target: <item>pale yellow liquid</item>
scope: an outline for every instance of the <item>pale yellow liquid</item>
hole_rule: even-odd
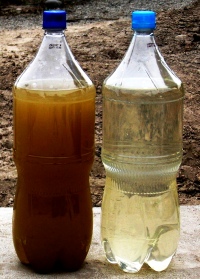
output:
[[[179,217],[178,200],[175,181],[168,185],[168,190],[155,194],[135,194],[127,193],[121,189],[118,183],[108,177],[106,183],[102,208],[102,212],[101,235],[107,259],[112,263],[117,263],[121,269],[127,272],[135,272],[139,271],[144,262],[148,263],[154,270],[159,271],[164,270],[169,264],[176,250],[179,237]]]
[[[66,270],[75,270],[80,268],[89,250],[92,234],[92,207],[89,183],[89,175],[93,161],[94,155],[95,91],[94,87],[70,91],[59,90],[53,91],[26,90],[18,88],[14,88],[14,158],[18,174],[18,178],[14,208],[13,221],[13,238],[16,251],[21,262],[31,265],[36,271],[46,273],[59,266]]]
[[[179,217],[179,208],[176,181],[177,172],[181,162],[182,150],[182,110],[183,92],[176,89],[163,91],[154,90],[143,90],[134,91],[105,86],[103,90],[104,94],[103,109],[103,138],[102,159],[106,172],[106,182],[102,205],[101,232],[101,238],[108,261],[119,265],[121,269],[127,272],[138,272],[145,262],[155,270],[160,271],[166,269],[177,248],[180,228]]]

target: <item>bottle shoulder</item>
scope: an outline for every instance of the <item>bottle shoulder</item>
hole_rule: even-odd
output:
[[[15,86],[22,88],[26,88],[33,89],[38,88],[39,90],[46,89],[56,88],[61,90],[66,89],[81,88],[93,86],[93,83],[81,67],[74,57],[67,43],[65,36],[61,35],[62,36],[44,36],[43,40],[35,57],[15,82]]]
[[[154,37],[150,36],[134,36],[128,49],[124,57],[118,66],[108,78],[103,82],[107,86],[114,86],[120,88],[135,89],[146,90],[148,89],[153,90],[175,88],[181,88],[181,81],[170,68],[165,61],[158,48],[155,42]]]

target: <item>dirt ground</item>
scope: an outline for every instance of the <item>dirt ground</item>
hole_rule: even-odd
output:
[[[200,41],[200,2],[196,1],[192,6],[183,8],[179,10],[169,10],[166,12],[159,12],[157,16],[157,28],[155,32],[156,41],[165,59],[168,64],[184,83],[185,89],[184,122],[183,142],[184,146],[183,160],[177,178],[180,204],[200,204],[200,126],[199,122],[200,116]],[[96,102],[96,123],[95,140],[96,146],[95,155],[95,159],[90,178],[93,206],[101,206],[102,197],[105,181],[105,172],[101,160],[102,128],[102,103],[101,86],[103,81],[119,63],[128,47],[133,34],[131,27],[130,19],[123,18],[113,20],[98,22],[69,24],[68,29],[66,32],[67,40],[73,53],[80,64],[93,81],[97,89]],[[42,39],[43,31],[40,27],[28,29],[0,29],[0,206],[10,207],[13,206],[16,180],[17,175],[12,156],[12,141],[13,137],[12,126],[12,86],[17,77],[31,60],[34,56]],[[7,10],[9,17],[9,10]]]

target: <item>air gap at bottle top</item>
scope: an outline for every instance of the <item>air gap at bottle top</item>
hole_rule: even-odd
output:
[[[183,90],[182,83],[165,62],[159,51],[155,41],[153,31],[156,26],[156,14],[152,11],[135,11],[132,15],[132,27],[135,31],[132,41],[123,59],[117,68],[103,83],[103,134],[102,159],[106,172],[106,182],[102,204],[101,227],[101,239],[107,259],[110,263],[118,264],[120,268],[126,272],[138,272],[145,262],[154,270],[161,271],[167,268],[177,248],[180,228],[179,215],[179,208],[176,179],[177,172],[181,162],[182,152]]]
[[[94,156],[95,93],[94,85],[83,71],[73,56],[66,41],[64,30],[66,26],[66,12],[61,10],[51,10],[43,12],[43,27],[45,31],[43,40],[36,56],[15,83],[13,88],[14,106],[14,158],[18,175],[13,215],[13,239],[16,252],[21,262],[25,264],[30,264],[35,271],[45,273],[52,271],[56,265],[67,271],[73,271],[80,268],[89,250],[92,234],[92,207],[89,183],[89,175]]]

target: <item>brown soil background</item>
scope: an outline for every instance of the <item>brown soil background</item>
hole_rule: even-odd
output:
[[[200,127],[199,123],[200,115],[200,83],[199,79],[200,75],[200,2],[196,1],[192,5],[180,9],[157,12],[157,28],[155,32],[156,41],[160,50],[169,66],[179,77],[183,81],[185,88],[184,122],[183,137],[183,158],[181,167],[177,177],[178,189],[180,204],[200,204]],[[105,172],[101,160],[102,128],[102,103],[101,86],[103,81],[119,63],[128,47],[133,34],[130,18],[118,18],[111,20],[85,22],[81,21],[69,24],[66,33],[67,40],[74,55],[82,67],[94,83],[97,89],[96,100],[96,122],[95,141],[96,145],[95,154],[95,159],[90,178],[93,206],[101,206],[102,196],[105,183]],[[33,58],[41,42],[43,35],[43,30],[39,27],[33,24],[32,28],[16,29],[13,23],[13,28],[8,28],[0,29],[0,206],[10,207],[13,206],[17,175],[12,156],[12,142],[13,138],[12,123],[13,118],[12,109],[12,86],[17,77]],[[39,11],[32,7],[15,7],[11,6],[1,10],[1,15],[3,19],[8,19],[15,16],[16,13],[25,13],[27,17],[34,12],[36,15]]]

